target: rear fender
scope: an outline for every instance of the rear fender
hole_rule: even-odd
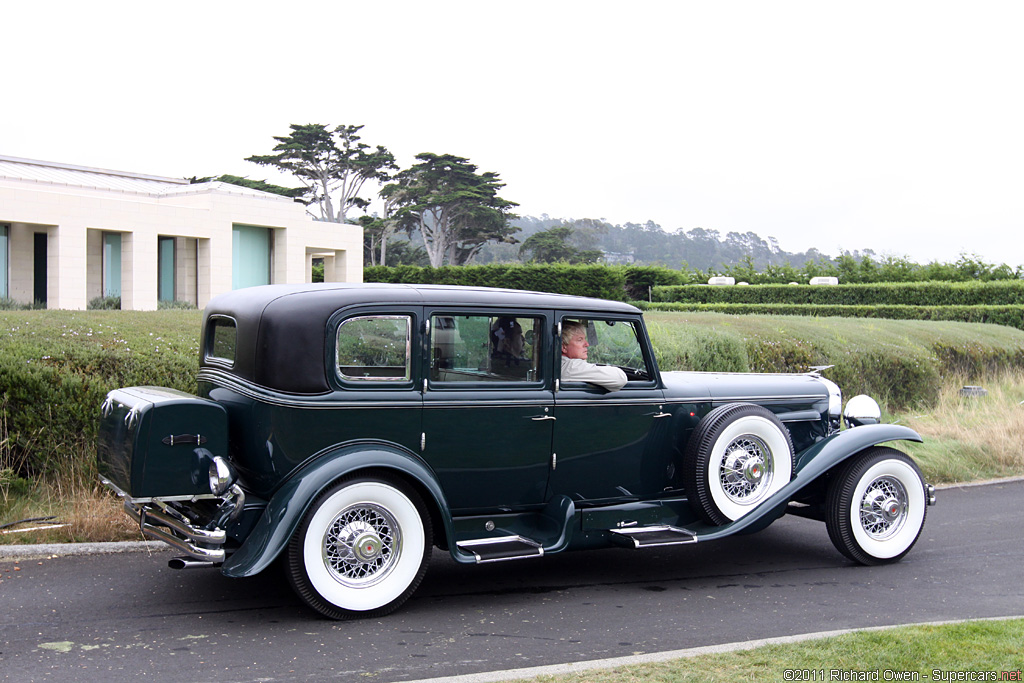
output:
[[[886,442],[901,440],[923,442],[922,437],[909,427],[887,424],[859,426],[839,432],[815,444],[797,455],[792,480],[760,505],[757,509],[735,521],[721,526],[693,526],[687,528],[696,532],[699,541],[711,540],[731,535],[750,528],[766,518],[773,519],[783,514],[788,503],[800,491],[838,464],[867,448]]]
[[[416,481],[433,498],[432,502],[439,511],[447,532],[452,532],[451,516],[442,491],[432,471],[423,461],[413,454],[388,444],[374,443],[360,443],[347,445],[317,458],[287,480],[268,502],[267,506],[240,548],[226,559],[221,569],[223,574],[230,577],[251,576],[265,569],[285,548],[312,502],[321,491],[341,477],[370,469],[397,471]]]

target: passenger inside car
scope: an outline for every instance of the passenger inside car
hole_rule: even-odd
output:
[[[627,383],[627,377],[623,370],[614,366],[593,364],[587,361],[589,343],[585,324],[578,321],[563,321],[561,339],[562,347],[561,370],[561,380],[586,382],[603,388],[610,392],[617,391]]]

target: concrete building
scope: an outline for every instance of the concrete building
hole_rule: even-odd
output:
[[[83,309],[97,296],[120,296],[122,309],[154,310],[160,301],[184,300],[202,308],[216,294],[257,284],[310,282],[313,258],[324,258],[325,281],[362,282],[362,228],[313,220],[301,204],[280,196],[220,182],[190,183],[185,180],[0,156],[0,296],[26,303],[41,301],[49,308]]]

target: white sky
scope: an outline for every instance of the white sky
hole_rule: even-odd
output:
[[[285,182],[243,158],[272,151],[274,135],[287,135],[289,123],[364,124],[363,141],[387,146],[406,167],[420,151],[461,155],[507,182],[501,196],[518,203],[522,215],[605,219],[613,223],[654,221],[667,230],[701,228],[774,236],[785,251],[869,249],[918,261],[955,261],[963,251],[994,263],[1024,264],[1024,2],[779,2],[602,2],[516,1],[414,2],[311,0],[304,2],[47,2],[5,2],[1,20],[4,63],[0,76],[0,154],[174,177],[234,174]]]

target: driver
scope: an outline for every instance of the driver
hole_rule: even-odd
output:
[[[589,344],[584,324],[576,321],[563,321],[561,339],[562,344],[561,375],[562,381],[582,381],[602,387],[609,391],[617,391],[626,384],[627,378],[623,370],[615,366],[599,365],[586,362]]]

